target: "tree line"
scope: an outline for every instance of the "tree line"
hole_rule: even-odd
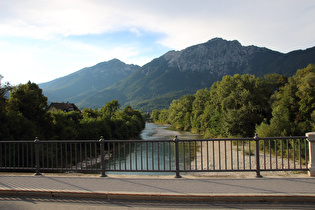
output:
[[[41,139],[65,140],[82,139],[99,139],[101,135],[106,139],[130,139],[138,136],[145,126],[145,119],[140,111],[132,109],[132,107],[128,106],[121,110],[118,101],[114,100],[105,104],[100,110],[96,109],[83,109],[81,113],[75,111],[67,112],[59,111],[55,113],[48,111],[48,100],[38,85],[29,81],[28,83],[12,87],[8,83],[0,85],[0,140],[10,140],[33,139],[38,136]]]
[[[233,76],[227,75],[220,81],[215,82],[209,90],[205,89],[198,90],[194,95],[186,95],[177,100],[173,100],[168,109],[157,110],[153,110],[151,116],[154,122],[170,124],[177,129],[186,130],[190,130],[195,133],[203,133],[205,138],[220,137],[252,137],[256,132],[260,137],[277,136],[288,136],[305,135],[305,132],[315,131],[315,65],[311,64],[305,68],[297,70],[296,74],[290,78],[277,74],[269,74],[264,76],[264,78],[257,78],[253,75],[241,75],[237,74]]]

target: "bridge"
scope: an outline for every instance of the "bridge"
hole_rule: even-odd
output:
[[[255,172],[257,177],[261,177],[261,171],[307,171],[310,176],[315,176],[315,166],[313,163],[315,159],[315,132],[308,133],[304,136],[276,137],[261,138],[257,136],[250,138],[193,139],[179,139],[178,137],[168,140],[106,140],[102,137],[98,140],[41,140],[37,138],[30,141],[0,141],[0,171],[15,172],[35,172],[36,176],[44,172],[59,172],[99,173],[102,177],[106,177],[108,172],[154,174],[173,173],[176,178],[181,178],[181,173],[224,172]]]

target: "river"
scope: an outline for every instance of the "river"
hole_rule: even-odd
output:
[[[169,162],[169,157],[174,155],[174,144],[165,144],[162,149],[162,144],[155,142],[148,148],[148,153],[151,154],[151,151],[154,150],[154,156],[149,155],[146,160],[146,156],[140,156],[141,152],[146,150],[146,144],[137,144],[131,148],[127,144],[127,147],[123,150],[131,151],[131,153],[123,158],[122,154],[117,158],[111,158],[110,164],[110,168],[118,168],[122,166],[126,167],[127,171],[130,167],[134,168],[138,164],[144,163],[144,165],[148,164],[147,167],[152,168],[152,163],[161,157],[165,160],[166,166]],[[172,127],[168,125],[163,125],[152,123],[146,123],[145,129],[141,132],[140,137],[143,140],[167,140],[174,139],[176,135],[180,139],[195,139],[202,138],[202,136],[185,131],[179,131],[172,129]],[[152,174],[157,175],[173,174],[174,173],[162,172],[123,172],[109,171],[108,174],[144,174],[148,175]],[[161,161],[157,167],[163,168],[164,162]],[[138,160],[137,162],[131,157],[135,157],[136,155]],[[168,152],[163,152],[163,150]],[[118,150],[117,153],[120,153]]]
[[[179,131],[172,129],[173,128],[169,125],[163,125],[152,123],[146,123],[145,129],[141,132],[140,136],[142,140],[166,140],[175,138],[176,135],[179,139],[195,139],[202,138],[202,136],[197,134],[194,134],[190,132],[186,131]]]

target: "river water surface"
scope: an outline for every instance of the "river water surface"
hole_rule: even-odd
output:
[[[118,158],[112,157],[108,167],[112,169],[117,168],[124,166],[127,171],[131,168],[135,168],[137,165],[144,164],[149,170],[155,167],[163,168],[168,165],[171,158],[174,157],[174,144],[165,144],[154,142],[153,144],[149,143],[149,147],[145,144],[138,143],[130,146],[128,145],[122,150],[131,152],[127,155],[121,155],[125,152],[119,151],[116,152],[121,154]],[[175,136],[180,139],[196,139],[203,137],[199,135],[193,134],[189,132],[178,131],[173,129],[168,125],[163,125],[152,123],[146,123],[145,129],[141,132],[140,137],[143,140],[170,140],[175,138]],[[123,172],[109,171],[108,174],[152,174],[157,175],[170,174],[174,173],[168,172],[130,172],[126,171]],[[142,151],[146,151],[147,150],[148,154],[155,154],[153,155],[141,155]],[[165,161],[160,161],[157,165],[156,161],[162,159]],[[173,162],[171,168],[175,168],[174,163]]]
[[[146,127],[145,128],[141,133],[140,135],[141,139],[146,140],[167,140],[175,138],[176,135],[179,139],[195,139],[202,138],[202,136],[197,134],[194,134],[190,132],[186,131],[179,131],[172,129],[173,128],[169,125],[163,125],[152,123],[146,123]]]

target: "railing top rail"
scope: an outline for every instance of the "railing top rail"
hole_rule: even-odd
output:
[[[34,143],[34,140],[0,140],[0,143]]]
[[[206,141],[249,141],[256,140],[255,137],[249,138],[222,138],[202,139],[181,139],[180,136],[176,139],[181,142],[192,142],[197,141],[201,142]],[[105,138],[104,143],[128,143],[149,142],[172,142],[175,140],[173,139],[168,139],[144,140],[139,139],[137,140],[106,140]],[[97,143],[100,141],[98,140],[39,140],[39,143]],[[258,140],[268,140],[287,139],[307,139],[307,137],[305,136],[288,136],[284,137],[257,137]],[[34,143],[34,140],[3,140],[5,141],[0,141],[0,143]]]
[[[307,139],[307,137],[305,136],[288,136],[284,137],[258,137],[259,140],[268,140],[283,139]]]
[[[239,140],[243,141],[256,140],[253,138],[214,138],[210,139],[179,139],[179,141],[230,141]]]
[[[173,140],[171,139],[167,140],[105,140],[104,143],[131,143],[146,142],[151,142],[149,143],[154,142],[173,142]]]
[[[96,143],[100,141],[98,140],[39,140],[38,143],[91,143],[95,142]],[[34,143],[34,140],[6,140],[4,141],[0,141],[0,143]]]

